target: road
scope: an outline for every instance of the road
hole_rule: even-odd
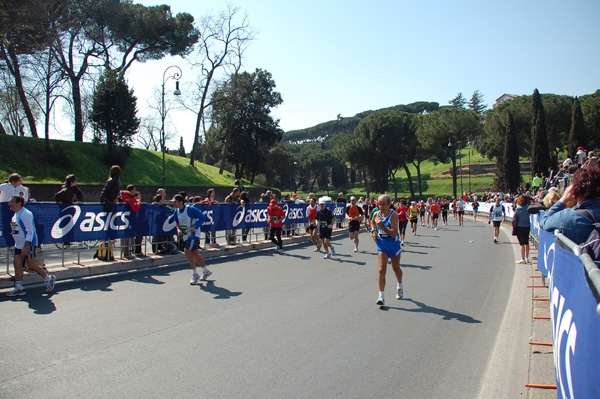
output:
[[[352,253],[353,246],[346,235],[333,240],[338,255],[328,261],[311,246],[289,247],[283,256],[267,252],[209,264],[214,275],[201,286],[189,286],[190,270],[179,267],[59,283],[50,298],[42,294],[42,288],[32,288],[23,299],[0,299],[0,398],[335,398],[475,398],[499,380],[494,373],[506,365],[491,364],[501,354],[511,353],[526,365],[527,351],[500,338],[515,273],[514,245],[503,230],[499,244],[492,244],[492,229],[487,223],[467,221],[461,228],[451,218],[450,225],[436,230],[419,227],[418,237],[408,236],[401,262],[404,272],[405,299],[395,300],[395,279],[389,267],[385,309],[377,307],[377,264],[375,246],[368,234],[361,233],[361,253]],[[527,367],[519,364],[509,377],[510,384],[500,384],[504,397],[517,397],[527,378]]]

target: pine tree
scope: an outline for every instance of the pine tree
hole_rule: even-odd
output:
[[[480,93],[479,90],[475,90],[469,102],[468,103],[468,108],[480,115],[483,115],[486,108],[487,108],[487,104],[483,104],[483,94]]]
[[[580,103],[578,97],[575,97],[573,104],[572,111],[572,117],[568,148],[568,154],[574,157],[577,151],[578,147],[582,146],[582,147],[586,148],[587,144],[587,140],[584,121]]]
[[[513,193],[515,193],[521,182],[521,177],[518,150],[518,139],[516,135],[514,120],[511,112],[508,110],[505,144],[503,163],[503,170],[504,174],[503,178],[504,182],[504,189],[509,190]]]
[[[180,136],[180,146],[178,151],[178,155],[182,157],[186,157],[186,154],[185,149],[183,143],[183,138],[184,137]]]
[[[465,104],[466,106],[467,101],[463,96],[462,92],[459,92],[456,97],[450,100],[449,103],[450,104],[454,107],[458,109],[465,109]]]
[[[546,174],[551,166],[551,161],[545,118],[545,113],[540,94],[536,88],[532,96],[533,107],[532,130],[531,172],[533,177],[536,173]]]

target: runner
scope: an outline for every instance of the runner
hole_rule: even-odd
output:
[[[417,234],[417,230],[419,211],[417,207],[416,201],[412,201],[408,213],[408,218],[410,222],[411,226],[411,230],[414,236],[418,235]]]
[[[383,307],[385,303],[384,293],[386,281],[387,264],[390,259],[397,281],[397,299],[403,299],[402,271],[400,267],[400,255],[402,251],[399,238],[398,229],[398,214],[391,209],[391,199],[389,195],[383,194],[378,198],[378,206],[380,210],[375,214],[371,222],[373,230],[372,236],[377,245],[379,270],[378,275],[379,296],[376,304]]]
[[[425,225],[425,216],[427,208],[427,207],[424,201],[422,200],[421,200],[418,206],[419,210],[420,222],[421,220],[421,226],[424,227]]]
[[[332,211],[326,207],[327,204],[324,198],[320,198],[319,201],[320,209],[317,213],[317,219],[319,222],[319,233],[324,249],[326,253],[323,259],[330,259],[335,253],[333,248],[330,242],[333,224],[334,217]]]
[[[309,222],[309,230],[312,240],[316,247],[315,252],[319,252],[321,248],[321,244],[319,240],[317,228],[317,219],[316,221],[317,216],[318,208],[316,204],[316,200],[314,197],[309,200],[309,205],[306,210],[307,217]]]
[[[185,243],[184,253],[193,272],[192,279],[190,282],[191,285],[197,285],[199,280],[206,280],[212,273],[205,265],[204,261],[199,252],[200,229],[202,225],[206,220],[206,216],[197,208],[185,204],[186,200],[182,195],[178,194],[173,197],[172,203],[174,208],[174,219],[176,223],[177,232],[178,236],[182,237]],[[196,263],[202,268],[203,272],[201,276],[196,272]]]
[[[269,203],[269,207],[267,209],[267,213],[269,217],[270,233],[270,239],[276,246],[275,252],[279,254],[283,254],[282,244],[282,240],[281,236],[283,227],[283,221],[285,218],[285,213],[281,207],[277,205],[277,201],[275,199],[271,199]]]
[[[464,215],[465,203],[463,199],[461,197],[456,203],[455,207],[457,208],[459,226],[464,226]]]
[[[349,238],[354,241],[355,245],[354,253],[359,252],[358,247],[359,241],[359,237],[361,221],[364,215],[363,211],[360,207],[356,205],[356,199],[353,195],[350,199],[351,205],[346,208],[346,213],[348,217],[349,222],[348,223],[349,234]]]
[[[441,207],[437,201],[431,204],[430,209],[431,216],[432,220],[432,226],[436,231],[438,225],[439,215]]]
[[[399,230],[401,245],[404,245],[406,230],[408,222],[407,216],[409,211],[406,200],[402,199],[399,206],[397,207],[396,212],[398,213],[399,223]]]
[[[426,211],[427,215],[427,228],[431,227],[430,226],[430,224],[433,228],[432,218],[431,208],[430,210],[430,208],[433,203],[433,199],[429,197],[426,203],[427,209]]]
[[[475,222],[477,219],[479,203],[477,202],[476,195],[474,195],[474,197],[472,205],[474,220]]]
[[[448,218],[448,214],[450,205],[449,201],[445,198],[443,198],[442,201],[441,207],[442,219],[445,227],[447,224]]]
[[[35,249],[38,244],[38,237],[36,232],[33,213],[24,207],[26,201],[22,195],[13,195],[8,202],[10,208],[14,213],[10,222],[11,233],[14,240],[14,257],[15,285],[14,289],[6,294],[9,297],[22,296],[27,293],[23,286],[23,274],[24,276],[23,264],[26,263],[28,269],[36,272],[40,277],[44,278],[46,288],[45,292],[50,293],[54,289],[56,278],[52,275],[48,275],[42,267],[36,264],[36,256]],[[6,319],[4,323],[9,323]]]
[[[457,202],[455,198],[451,204],[452,211],[454,218],[454,220],[457,220]]]
[[[488,224],[490,224],[490,221],[493,221],[494,233],[494,237],[493,242],[498,243],[499,231],[501,223],[505,221],[505,209],[503,205],[501,205],[501,199],[498,197],[496,197],[495,204],[490,208],[488,220]]]

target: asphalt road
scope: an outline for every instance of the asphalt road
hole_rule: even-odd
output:
[[[333,240],[338,255],[327,261],[309,245],[289,248],[283,256],[270,252],[209,264],[214,275],[201,286],[189,286],[191,271],[180,267],[58,283],[54,294],[46,298],[41,288],[29,289],[27,295],[19,299],[0,299],[0,398],[420,398],[476,398],[485,387],[498,382],[493,371],[506,366],[490,363],[501,353],[513,353],[521,348],[498,339],[506,313],[515,272],[514,245],[503,231],[499,245],[492,243],[492,227],[468,218],[463,228],[451,219],[449,226],[436,230],[419,227],[417,238],[409,234],[401,262],[404,273],[405,299],[395,300],[395,279],[390,267],[387,274],[386,309],[377,307],[377,262],[375,245],[369,235],[361,233],[361,253],[355,254],[347,235]],[[509,383],[498,384],[506,397],[516,397],[527,376],[511,375]],[[526,352],[511,356],[526,362]]]

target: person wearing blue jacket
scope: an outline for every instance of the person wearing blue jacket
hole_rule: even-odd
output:
[[[196,285],[201,280],[206,280],[212,273],[205,265],[204,261],[199,251],[199,244],[202,224],[206,221],[206,216],[197,208],[185,204],[185,199],[181,194],[176,194],[172,201],[174,209],[174,219],[176,223],[177,234],[182,237],[185,242],[185,246],[184,253],[188,261],[193,273],[190,285]],[[201,277],[195,268],[197,263],[203,270]]]
[[[586,167],[580,169],[572,176],[571,180],[572,184],[566,189],[563,195],[543,216],[540,221],[540,227],[545,230],[552,232],[557,229],[568,238],[577,244],[581,244],[586,242],[588,237],[594,228],[594,222],[600,222],[600,168],[597,162]]]

